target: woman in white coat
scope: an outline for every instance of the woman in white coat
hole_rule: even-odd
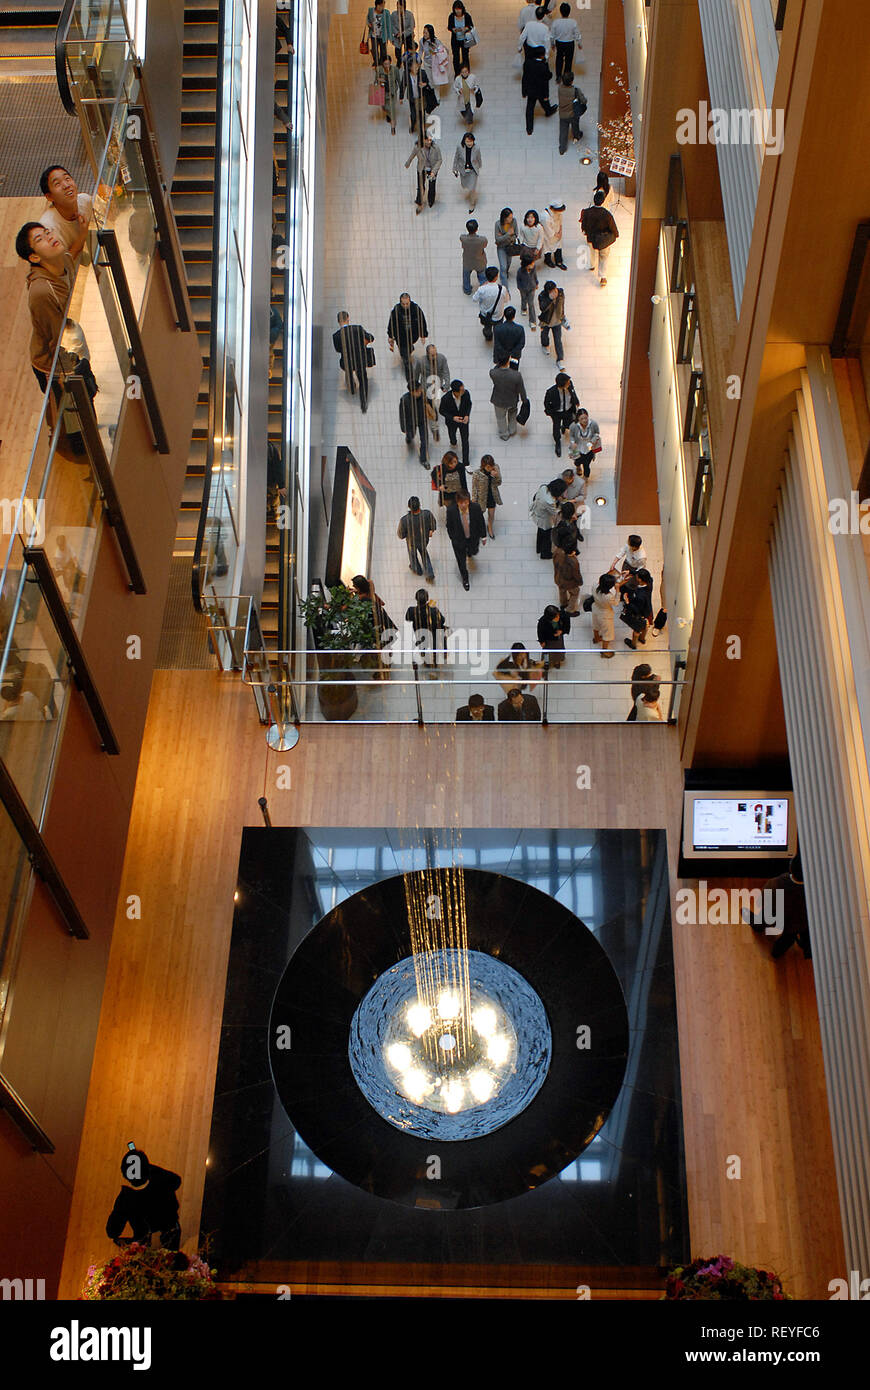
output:
[[[563,233],[562,218],[565,208],[565,203],[561,199],[557,199],[548,205],[541,222],[543,230],[543,261],[551,267],[567,270],[562,253],[562,237]]]
[[[592,595],[593,601],[591,610],[592,620],[593,641],[595,645],[601,645],[601,658],[612,658],[615,654],[611,648],[614,638],[614,610],[620,597],[615,578],[612,574],[601,575]]]
[[[433,87],[439,88],[449,81],[452,70],[452,62],[449,50],[436,36],[433,25],[428,24],[424,27],[420,48],[423,67]]]
[[[477,95],[480,91],[480,85],[477,78],[465,65],[455,80],[453,85],[457,98],[460,118],[470,128],[473,123],[475,110],[477,106]]]
[[[461,187],[469,201],[469,211],[473,212],[476,204],[478,175],[482,164],[480,150],[476,145],[474,136],[469,130],[463,136],[454,154],[453,167],[453,174],[459,178]]]

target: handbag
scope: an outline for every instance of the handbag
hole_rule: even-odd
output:
[[[584,115],[587,109],[588,104],[585,97],[578,93],[578,89],[575,88],[575,94],[573,98],[572,109],[574,118],[578,119]]]
[[[366,350],[366,368],[373,367],[376,365],[376,359],[373,347],[367,345]]]
[[[363,35],[359,47],[360,54],[365,55],[369,55],[369,46],[367,36],[367,27],[363,30]]]
[[[483,102],[483,96],[482,91],[478,88],[475,92],[475,104],[478,109],[482,106]]]
[[[478,43],[478,36],[475,28],[473,26],[462,33],[461,42],[467,47],[476,46]]]
[[[431,114],[440,104],[437,96],[433,88],[427,85],[424,89],[423,103],[426,114]]]
[[[591,612],[595,598],[590,594],[583,598],[582,605],[583,611],[587,612]]]
[[[370,106],[383,107],[385,103],[385,91],[383,86],[379,83],[375,82],[370,85],[368,93],[368,103]]]
[[[662,608],[660,608],[653,622],[653,627],[656,632],[659,633],[663,630],[667,623],[667,612]]]
[[[520,405],[517,414],[517,422],[522,425],[526,424],[530,416],[531,406],[530,401],[527,397]]]

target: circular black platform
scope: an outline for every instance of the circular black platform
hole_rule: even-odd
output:
[[[407,1205],[444,1210],[480,1206],[518,1196],[553,1177],[582,1152],[602,1126],[619,1093],[626,1066],[629,1036],[627,1012],[619,981],[603,949],[582,922],[550,896],[515,879],[466,868],[464,878],[468,947],[507,964],[528,982],[545,1009],[551,1037],[551,1056],[545,1080],[521,1113],[486,1136],[454,1142],[407,1133],[380,1115],[355,1081],[348,1054],[349,1037],[357,1009],[379,977],[412,954],[403,877],[385,879],[346,900],[319,922],[294,953],[275,993],[270,1020],[270,1062],[277,1091],[295,1129],[326,1166],[365,1191]]]

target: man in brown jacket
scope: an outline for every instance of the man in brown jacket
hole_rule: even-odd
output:
[[[44,393],[62,328],[74,282],[74,263],[60,239],[40,223],[28,222],[20,229],[16,237],[16,252],[31,267],[27,277],[28,301],[32,324],[31,361],[34,374]]]
[[[554,578],[559,591],[560,607],[573,616],[578,613],[577,602],[582,582],[582,577],[577,554],[576,543],[569,542],[566,549],[555,548],[553,552]]]

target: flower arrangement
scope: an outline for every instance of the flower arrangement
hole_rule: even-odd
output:
[[[215,1273],[202,1258],[134,1242],[121,1249],[112,1260],[102,1265],[92,1265],[88,1270],[82,1294],[84,1300],[217,1300],[223,1297],[212,1281]]]
[[[728,1257],[721,1255],[714,1258],[698,1258],[688,1265],[674,1268],[668,1275],[664,1299],[677,1300],[782,1301],[791,1299],[784,1291],[779,1277],[772,1272],[741,1264]]]
[[[613,71],[612,80],[615,85],[609,88],[610,95],[615,96],[617,92],[621,93],[624,99],[625,110],[622,114],[597,125],[599,136],[599,163],[601,168],[607,168],[611,159],[616,156],[634,160],[634,138],[630,94],[624,74],[615,62],[611,61],[610,66]]]

